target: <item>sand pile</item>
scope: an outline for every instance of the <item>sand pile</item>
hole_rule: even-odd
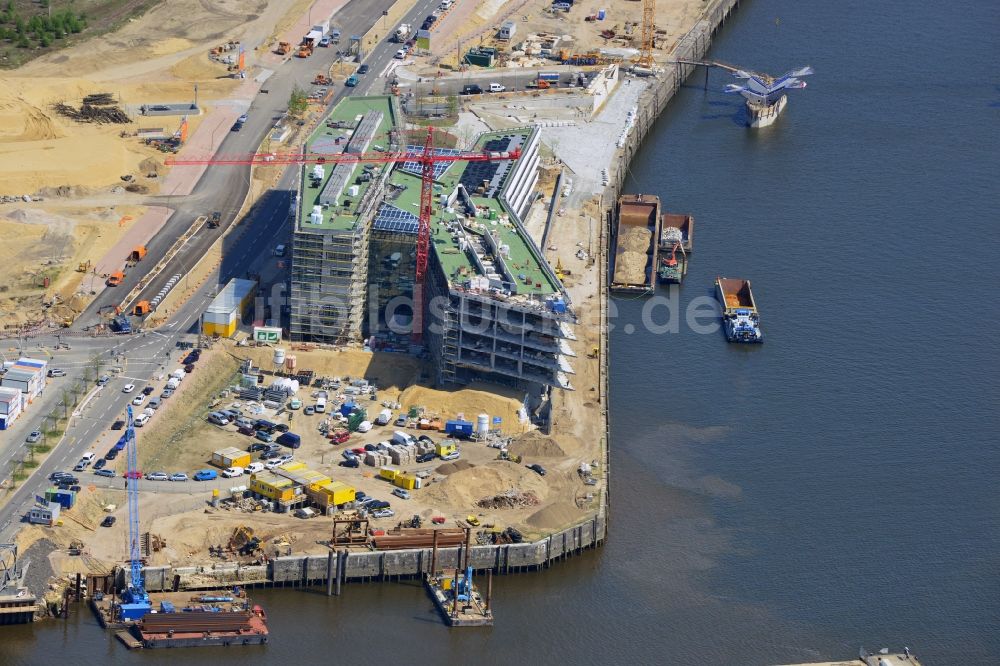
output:
[[[417,406],[424,407],[427,413],[437,414],[444,418],[454,418],[459,414],[463,414],[466,420],[474,421],[479,413],[485,413],[493,417],[500,417],[505,427],[513,427],[518,421],[517,412],[522,403],[519,394],[508,387],[482,384],[475,384],[458,390],[439,390],[417,385],[408,387],[400,394],[399,401],[406,408]]]
[[[567,526],[580,519],[586,513],[568,502],[556,502],[534,513],[526,519],[526,523],[539,529],[546,530],[553,530]]]
[[[643,284],[646,280],[646,267],[648,260],[647,252],[649,248],[652,233],[647,227],[632,227],[620,236],[617,243],[614,281],[618,283],[633,284]]]
[[[566,455],[562,447],[552,438],[537,431],[531,431],[514,439],[509,448],[510,454],[521,456],[525,458],[546,457],[562,457]]]
[[[433,485],[423,493],[429,502],[438,502],[447,506],[473,508],[478,500],[485,496],[496,495],[512,490],[533,494],[543,502],[548,493],[547,486],[541,477],[525,467],[504,462],[495,462],[488,465],[457,471],[449,475],[442,481]]]
[[[459,461],[445,463],[436,468],[435,472],[446,476],[454,473],[475,467],[473,464],[463,460],[457,460]]]

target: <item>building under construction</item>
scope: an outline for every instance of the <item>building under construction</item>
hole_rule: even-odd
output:
[[[294,225],[290,285],[290,335],[292,340],[336,344],[360,341],[367,293],[369,246],[372,214],[380,201],[390,169],[381,165],[316,164],[303,166],[292,210]],[[359,153],[391,147],[391,130],[398,124],[400,117],[397,102],[391,97],[358,97],[342,101],[308,140],[305,152],[319,154]]]
[[[442,162],[434,166],[434,196],[428,267],[419,314],[414,312],[414,282],[421,185],[421,164],[409,161],[394,167],[338,165],[331,173],[328,165],[304,166],[295,212],[291,283],[291,339],[335,344],[358,341],[363,333],[374,349],[428,352],[435,363],[437,383],[462,383],[484,380],[516,385],[545,385],[571,388],[568,339],[573,339],[573,319],[565,291],[520,220],[534,200],[537,177],[539,134],[537,128],[527,127],[485,133],[476,140],[473,150],[500,153],[518,151],[517,160]],[[305,149],[311,153],[355,152],[384,145],[399,117],[393,98],[351,98],[339,104]],[[411,334],[415,320],[423,333],[423,345],[413,349]],[[452,148],[434,148],[438,154],[459,154]]]

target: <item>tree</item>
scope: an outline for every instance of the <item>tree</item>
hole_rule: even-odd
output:
[[[305,91],[295,85],[290,96],[288,105],[289,113],[294,116],[300,116],[304,114],[308,107],[308,99]]]

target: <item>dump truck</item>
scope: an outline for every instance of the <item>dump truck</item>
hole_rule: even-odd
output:
[[[279,43],[276,53],[280,55],[286,55],[290,53],[292,49],[291,43],[283,41]]]
[[[531,89],[537,89],[541,90],[548,89],[552,86],[549,81],[541,79],[532,81],[526,84],[526,88]]]
[[[300,58],[307,58],[311,56],[313,52],[313,45],[312,40],[306,38],[303,42],[299,47],[299,49],[296,55]]]
[[[127,260],[132,263],[136,263],[141,260],[146,256],[147,252],[147,248],[144,246],[136,246],[131,252]]]
[[[125,273],[120,271],[114,272],[109,275],[105,284],[110,287],[114,287],[120,285],[123,281],[125,277]]]
[[[150,313],[152,309],[149,301],[142,300],[135,305],[133,309],[133,316],[144,316]]]

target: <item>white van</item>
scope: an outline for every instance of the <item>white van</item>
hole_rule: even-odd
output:
[[[185,372],[182,368],[176,370],[171,373],[170,377],[177,380],[179,382],[183,380],[185,376]]]
[[[315,407],[315,411],[319,413],[324,413],[326,410],[326,398],[322,397],[318,397],[316,403]]]
[[[142,427],[149,421],[149,417],[145,414],[140,414],[134,418],[134,427]]]
[[[492,81],[489,85],[489,92],[494,93],[504,92],[506,89],[504,85]]]
[[[180,381],[175,378],[170,378],[166,384],[166,388],[173,390],[178,388]]]
[[[410,445],[414,443],[414,440],[412,436],[404,432],[400,431],[395,431],[391,439],[391,443],[398,444],[404,446]]]
[[[454,4],[454,0],[442,0],[442,1],[439,5],[439,9],[443,10],[447,10]]]
[[[241,467],[231,467],[226,469],[222,472],[222,476],[228,478],[233,478],[241,476],[244,474],[244,469]]]
[[[95,454],[92,452],[85,452],[81,458],[81,462],[86,462],[89,464],[95,458]]]

